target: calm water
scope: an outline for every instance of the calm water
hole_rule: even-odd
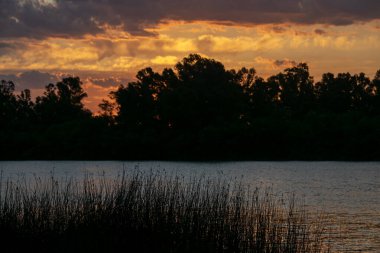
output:
[[[334,252],[380,252],[380,162],[366,163],[334,162],[225,162],[221,163],[163,162],[119,162],[113,161],[95,162],[89,161],[69,162],[65,161],[57,162],[25,161],[27,162],[0,162],[0,170],[5,178],[11,178],[15,179],[21,176],[28,178],[39,177],[48,177],[53,175],[58,178],[64,178],[69,177],[82,178],[86,172],[95,176],[100,175],[104,172],[106,176],[113,177],[119,175],[123,170],[132,172],[137,169],[143,171],[156,170],[187,176],[222,177],[241,180],[255,187],[264,188],[271,187],[276,195],[283,196],[294,194],[305,201],[308,209],[312,211],[324,211],[332,224],[336,225],[332,232],[334,239]]]

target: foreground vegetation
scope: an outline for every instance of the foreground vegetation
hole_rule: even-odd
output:
[[[86,177],[82,183],[73,180],[37,179],[32,182],[23,180],[2,182],[0,200],[0,232],[1,248],[3,252],[178,252],[295,252],[325,252],[323,227],[320,221],[308,218],[305,210],[296,205],[294,200],[285,204],[268,194],[260,194],[257,189],[253,191],[239,183],[219,180],[210,180],[199,178],[187,179],[156,173],[145,174],[137,173],[131,175],[124,175],[114,179]]]
[[[189,55],[174,67],[158,73],[149,68],[137,72],[136,80],[111,92],[110,99],[100,104],[100,115],[95,116],[83,107],[83,99],[87,96],[78,77],[65,78],[56,84],[48,84],[43,95],[32,101],[30,91],[26,90],[16,95],[15,86],[11,81],[1,81],[0,86],[0,159],[73,159],[138,160],[142,159],[179,160],[242,160],[380,160],[380,70],[372,80],[364,74],[340,73],[336,75],[327,72],[318,83],[310,76],[308,64],[302,63],[266,79],[257,76],[254,69],[226,70],[222,63],[196,55]]]

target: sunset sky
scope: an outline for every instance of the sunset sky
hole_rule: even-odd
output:
[[[18,90],[29,88],[35,96],[41,93],[45,85],[68,75],[79,75],[83,81],[85,90],[90,95],[86,100],[87,107],[96,112],[99,101],[120,84],[133,80],[136,71],[150,65],[157,71],[170,67],[190,53],[197,53],[223,62],[227,68],[254,67],[260,76],[267,77],[299,62],[307,62],[315,79],[319,80],[322,73],[329,72],[348,72],[355,73],[364,72],[372,78],[380,66],[380,0],[175,0],[0,0],[0,79],[14,80]]]

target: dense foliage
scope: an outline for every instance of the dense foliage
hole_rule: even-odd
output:
[[[158,73],[148,67],[137,73],[136,80],[110,93],[110,99],[99,104],[102,114],[94,116],[83,107],[83,100],[86,96],[79,78],[65,78],[60,83],[47,85],[44,94],[33,101],[27,89],[16,96],[14,84],[10,81],[2,81],[0,85],[0,159],[218,159],[286,160],[290,159],[311,160],[380,160],[380,69],[372,80],[363,73],[353,75],[349,73],[332,74],[327,72],[318,83],[313,81],[307,64],[301,63],[265,80],[257,75],[254,69],[226,70],[222,63],[196,55],[189,55],[174,67]]]

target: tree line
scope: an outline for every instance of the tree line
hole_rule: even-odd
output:
[[[0,85],[0,159],[119,159],[234,160],[380,160],[380,69],[372,80],[364,74],[340,73],[336,75],[329,73],[324,74],[319,82],[315,82],[306,63],[300,63],[266,79],[259,77],[254,69],[225,70],[224,64],[193,53],[171,68],[164,69],[160,74],[149,67],[139,71],[136,76],[136,81],[120,86],[109,94],[109,100],[103,100],[99,107],[101,111],[100,115],[94,115],[83,106],[83,99],[87,96],[78,77],[68,77],[55,84],[48,84],[43,94],[33,101],[29,89],[16,94],[14,82],[3,80]]]

